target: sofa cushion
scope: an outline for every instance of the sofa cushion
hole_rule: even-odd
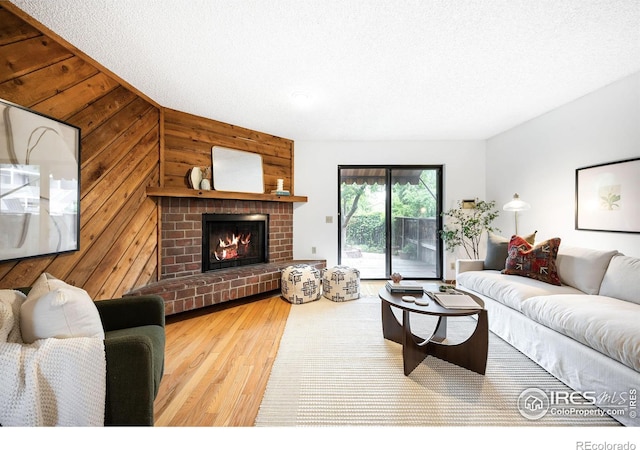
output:
[[[612,257],[602,281],[599,294],[612,297],[635,303],[640,305],[640,258],[635,258],[618,254]]]
[[[92,299],[83,289],[69,285],[47,273],[42,273],[35,282],[21,307],[20,322],[22,336],[24,343],[32,343],[38,339],[55,338],[92,337],[104,339],[104,332],[98,311]]]
[[[501,270],[505,268],[506,260],[508,256],[508,247],[510,239],[496,234],[489,231],[487,234],[487,253],[484,262],[484,268],[487,270]],[[526,241],[532,245],[534,244],[537,231],[535,231],[531,234],[523,237]]]
[[[600,286],[610,261],[617,251],[603,251],[577,247],[563,246],[558,250],[557,263],[558,274],[562,283],[572,286],[588,294],[598,294]]]
[[[515,277],[501,274],[499,271],[484,270],[482,271],[472,271],[460,273],[457,277],[456,282],[458,286],[468,289],[495,300],[518,311],[521,311],[522,305],[528,299],[532,297],[550,294],[582,294],[582,292],[570,286],[558,286],[545,283],[530,278],[522,277]]]
[[[640,323],[640,305],[605,296],[585,295],[559,295],[535,297],[529,298],[522,308],[523,314],[535,321],[574,339],[618,361],[635,370],[640,372],[640,333],[638,333],[638,323]]]
[[[513,236],[509,244],[509,253],[504,270],[502,270],[502,274],[524,276],[555,285],[560,285],[561,283],[557,273],[556,262],[557,255],[560,244],[560,238],[553,238],[545,241],[533,247],[521,237],[517,236]]]

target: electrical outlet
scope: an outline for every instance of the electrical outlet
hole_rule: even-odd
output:
[[[325,218],[325,222],[328,224],[333,223],[333,216],[326,216]]]
[[[314,245],[311,249],[311,253],[314,254],[316,254],[316,248]]]
[[[450,268],[451,270],[455,270],[455,263],[453,262],[450,263]]]

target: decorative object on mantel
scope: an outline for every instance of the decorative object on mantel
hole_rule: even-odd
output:
[[[519,194],[515,193],[512,200],[503,206],[503,210],[508,211],[513,211],[515,214],[515,234],[518,235],[518,212],[528,210],[531,208],[530,204],[520,199]]]
[[[213,175],[213,189],[220,191],[255,193],[265,193],[263,175],[262,156],[259,154],[232,149],[216,146],[212,146]]]
[[[211,176],[211,167],[205,167],[202,173],[202,180],[200,183],[200,189],[203,190],[210,190],[211,188],[211,184],[209,180]]]
[[[576,169],[576,197],[575,226],[576,230],[608,231],[630,233],[640,233],[640,158],[636,158]]]
[[[290,192],[289,191],[284,189],[284,179],[277,179],[277,186],[276,190],[271,190],[270,193],[279,196],[289,196]]]
[[[189,187],[196,190],[199,190],[202,179],[202,171],[200,167],[194,167],[189,170],[187,178],[188,178]]]

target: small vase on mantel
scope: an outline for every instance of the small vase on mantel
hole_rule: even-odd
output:
[[[203,168],[202,169],[202,179],[200,183],[200,189],[203,190],[211,190],[211,183],[209,180],[211,173],[211,167],[205,167]]]

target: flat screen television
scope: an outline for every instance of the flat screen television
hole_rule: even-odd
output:
[[[71,252],[79,250],[80,213],[80,128],[10,102],[0,99],[0,262]]]

